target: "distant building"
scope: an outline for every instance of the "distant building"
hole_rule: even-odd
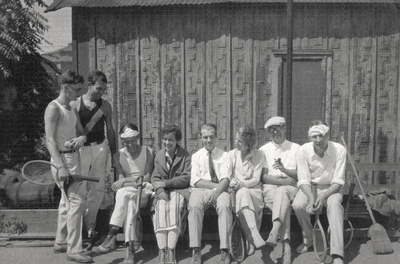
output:
[[[66,47],[50,52],[43,54],[42,56],[55,64],[59,70],[59,72],[54,71],[52,68],[47,65],[44,65],[44,66],[46,70],[53,79],[55,81],[54,85],[56,89],[58,89],[59,79],[60,74],[58,74],[64,72],[67,70],[72,68],[72,45],[71,43],[66,46]]]

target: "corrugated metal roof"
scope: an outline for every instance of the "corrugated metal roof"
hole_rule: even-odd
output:
[[[179,5],[183,4],[188,5],[213,4],[218,3],[286,3],[288,0],[56,0],[44,11],[46,12],[55,11],[62,8],[69,7],[116,7],[139,6],[152,6],[175,5]],[[400,3],[400,0],[294,0],[294,3]]]

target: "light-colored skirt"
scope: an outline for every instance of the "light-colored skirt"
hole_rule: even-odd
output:
[[[256,218],[256,223],[258,228],[260,228],[261,224],[264,204],[262,195],[262,191],[261,186],[260,187],[259,185],[252,188],[248,188],[244,187],[238,190],[236,194],[236,213],[237,213],[242,210],[242,209],[247,208],[253,211],[254,211]]]
[[[166,202],[165,200],[158,200],[156,204],[153,216],[153,220],[154,232],[176,230],[181,234],[182,228],[182,220],[185,216],[186,209],[184,211],[185,203],[184,197],[180,194],[174,191],[172,191],[169,196],[170,201]]]

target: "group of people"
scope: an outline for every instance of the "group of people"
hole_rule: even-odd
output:
[[[313,243],[312,230],[310,215],[320,211],[325,205],[331,230],[331,254],[335,264],[343,263],[344,250],[343,239],[343,208],[341,204],[345,179],[346,148],[329,140],[329,128],[323,121],[314,121],[307,132],[310,142],[301,146],[286,139],[286,120],[282,117],[274,116],[264,125],[272,140],[257,150],[255,129],[248,125],[240,127],[235,133],[235,149],[227,152],[217,147],[218,136],[217,125],[208,123],[201,126],[199,137],[204,147],[191,155],[179,144],[182,138],[181,129],[175,125],[167,125],[161,130],[162,148],[154,155],[149,148],[138,144],[140,132],[137,126],[129,123],[122,126],[119,135],[125,147],[116,152],[116,142],[109,115],[111,111],[107,102],[100,98],[105,84],[104,80],[89,78],[89,91],[79,99],[78,94],[83,82],[82,78],[67,78],[68,73],[61,82],[61,95],[49,105],[45,115],[47,140],[52,161],[60,167],[60,179],[84,169],[85,160],[92,160],[85,170],[97,178],[105,173],[95,161],[94,155],[101,155],[108,145],[100,146],[105,138],[97,138],[93,146],[86,142],[91,142],[88,107],[91,89],[96,90],[98,95],[92,108],[106,106],[103,115],[109,144],[118,178],[111,187],[116,193],[115,207],[111,217],[109,233],[102,244],[92,250],[98,253],[108,253],[116,248],[116,237],[120,228],[124,228],[126,242],[132,239],[127,229],[136,205],[134,201],[138,198],[138,188],[142,185],[141,208],[151,201],[152,220],[159,251],[158,264],[176,264],[176,243],[188,225],[189,245],[193,250],[191,264],[201,263],[201,243],[204,213],[211,206],[215,207],[218,217],[218,226],[221,254],[219,264],[232,263],[229,251],[229,231],[235,213],[246,238],[248,255],[265,246],[275,247],[279,241],[283,244],[283,264],[291,264],[290,225],[292,207],[302,228],[303,242],[294,250],[299,254],[307,252]],[[64,196],[60,203],[58,229],[54,252],[67,251],[67,259],[82,263],[92,261],[91,257],[82,253],[82,222],[90,234],[94,233],[95,222],[86,219],[92,207],[96,209],[95,205],[85,205],[92,202],[88,194],[98,192],[101,198],[99,185],[92,186],[83,182],[72,185],[68,190],[69,208],[65,208]],[[272,212],[272,228],[266,241],[259,235],[264,207],[270,208]],[[124,264],[135,263],[135,247],[127,246]],[[232,212],[231,194],[235,194],[235,212]],[[65,141],[71,142],[72,148],[67,149],[63,146]],[[85,151],[85,146],[98,147],[99,149]]]
[[[54,253],[60,253],[67,252],[67,260],[85,263],[92,261],[91,257],[82,253],[82,233],[84,228],[88,233],[88,237],[93,240],[98,239],[98,233],[95,229],[97,214],[104,195],[105,177],[109,152],[111,151],[114,162],[120,167],[116,152],[117,143],[112,123],[112,109],[110,104],[101,98],[107,88],[107,79],[105,74],[96,69],[89,74],[87,92],[80,97],[80,93],[83,88],[84,78],[74,71],[67,71],[61,75],[59,96],[48,104],[44,114],[45,124],[46,143],[51,157],[51,161],[58,169],[58,174],[61,184],[71,175],[86,175],[99,180],[98,182],[86,181],[73,182],[67,189],[67,197],[61,197],[58,213],[56,241],[53,249]]]

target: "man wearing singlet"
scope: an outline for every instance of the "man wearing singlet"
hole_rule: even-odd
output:
[[[94,242],[97,238],[99,234],[95,231],[97,214],[103,198],[105,186],[105,179],[108,155],[110,149],[113,156],[116,152],[116,143],[115,132],[112,126],[112,112],[111,105],[100,97],[106,92],[107,86],[107,79],[104,73],[98,70],[94,70],[89,74],[88,85],[88,91],[75,102],[71,105],[77,109],[80,121],[87,137],[87,141],[80,150],[81,168],[81,174],[91,176],[99,179],[99,182],[86,182],[86,202],[87,210],[84,216],[84,222],[85,226],[88,231],[88,237]],[[108,143],[105,138],[105,134],[107,134]],[[119,162],[118,159],[113,159],[114,162]]]
[[[62,76],[60,94],[56,99],[49,103],[45,111],[45,130],[47,147],[51,156],[51,162],[60,168],[58,175],[61,181],[66,180],[70,174],[80,174],[79,154],[77,151],[86,141],[86,136],[81,136],[77,137],[77,134],[82,135],[84,134],[83,128],[78,120],[76,111],[70,106],[70,102],[77,100],[83,84],[83,77],[72,71],[66,71]],[[83,263],[92,262],[92,257],[82,253],[82,220],[84,208],[85,190],[85,183],[82,181],[73,183],[70,185],[67,191],[68,198],[63,196],[61,198],[58,213],[57,231],[55,244],[53,249],[54,253],[58,253],[67,252],[67,260]],[[69,207],[67,208],[65,199],[69,200]]]

